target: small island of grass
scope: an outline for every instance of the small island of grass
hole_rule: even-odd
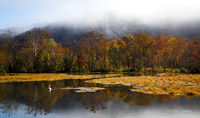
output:
[[[95,92],[99,90],[103,90],[106,88],[94,87],[65,87],[67,88],[63,88],[61,89],[68,90],[77,90],[75,92],[79,93],[84,92]]]

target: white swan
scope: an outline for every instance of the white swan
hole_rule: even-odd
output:
[[[50,93],[52,89],[50,84],[48,89]]]

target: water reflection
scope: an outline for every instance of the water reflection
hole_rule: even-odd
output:
[[[138,93],[131,92],[128,87],[121,86],[115,87],[117,86],[106,86],[98,84],[93,84],[85,83],[84,80],[61,80],[63,81],[45,82],[23,82],[1,83],[0,86],[0,117],[2,113],[6,114],[10,116],[15,112],[19,110],[25,111],[25,113],[30,114],[36,117],[42,115],[46,115],[52,113],[52,109],[54,112],[61,111],[68,111],[80,109],[82,108],[95,113],[99,110],[106,110],[112,106],[112,109],[116,109],[117,107],[121,107],[119,101],[123,101],[123,105],[128,106],[137,105],[138,107],[143,106],[147,106],[153,103],[156,105],[161,103],[163,104],[168,102],[172,99],[168,96],[163,96],[149,95]],[[64,90],[59,88],[70,87],[90,87],[93,86],[104,87],[107,89],[93,93],[77,93],[73,90]],[[51,85],[53,91],[49,92],[48,90],[49,85]],[[111,106],[108,104],[113,103]],[[129,110],[133,109],[132,106]],[[196,100],[199,101],[199,99]]]

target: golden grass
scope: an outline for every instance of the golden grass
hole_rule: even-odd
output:
[[[26,74],[20,73],[22,74],[14,74],[4,75],[0,76],[0,82],[13,82],[30,81],[52,81],[66,79],[85,79],[102,78],[118,76],[117,74],[107,74],[101,75],[103,74],[93,75],[73,75],[57,73],[41,73],[37,74],[29,73],[24,73]]]
[[[125,85],[132,86],[134,87],[130,90],[132,91],[145,93],[152,94],[162,94],[177,95],[196,96],[200,96],[200,74],[179,74],[181,75],[167,76],[159,76],[161,77],[153,76],[147,76],[129,77],[115,77],[111,78],[99,79],[90,80],[89,82],[93,83],[112,84],[120,84]]]

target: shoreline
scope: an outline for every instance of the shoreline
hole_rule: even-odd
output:
[[[200,74],[192,74],[162,73],[155,76],[123,76],[119,74],[96,74],[80,75],[76,75],[61,73],[11,73],[7,75],[0,75],[0,83],[13,82],[22,82],[43,81],[53,81],[69,79],[83,79],[88,80],[84,82],[95,83],[96,83],[108,85],[119,85],[126,86],[130,87],[130,91],[134,92],[138,92],[146,94],[161,95],[180,96],[184,96],[191,97],[200,96]]]
[[[117,74],[101,74],[91,75],[93,74],[85,75],[74,75],[62,73],[11,73],[7,75],[0,75],[0,83],[9,82],[23,82],[40,81],[52,81],[68,79],[95,79],[100,78],[113,77],[120,76]]]

